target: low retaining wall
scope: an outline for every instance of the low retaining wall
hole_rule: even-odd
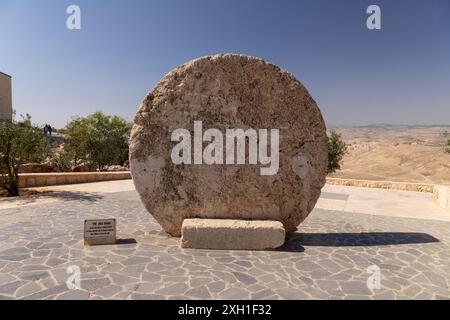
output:
[[[19,174],[19,187],[23,188],[28,187],[36,187],[58,185],[72,184],[94,182],[131,179],[131,175],[129,171],[124,172],[91,172],[69,173],[37,173]]]
[[[327,178],[327,184],[334,185],[350,186],[359,187],[376,188],[406,191],[424,192],[433,193],[434,188],[435,186],[431,184],[413,183],[404,182],[382,181],[360,180],[351,179],[331,178]]]
[[[378,188],[395,190],[406,191],[425,192],[433,194],[433,198],[436,205],[441,208],[446,209],[450,209],[450,186],[444,185],[436,185],[416,183],[400,182],[381,181],[361,180],[350,179],[332,178],[327,178],[327,184],[334,185],[350,186],[357,187]]]

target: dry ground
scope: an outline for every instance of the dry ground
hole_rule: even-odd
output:
[[[348,152],[344,159],[342,170],[332,175],[333,177],[342,178],[418,182],[436,184],[450,184],[450,155],[443,152],[444,137],[442,134],[446,131],[450,132],[450,126],[437,126],[433,127],[417,126],[398,126],[380,125],[374,126],[343,128],[335,128],[335,130],[342,134],[343,138],[349,145]]]

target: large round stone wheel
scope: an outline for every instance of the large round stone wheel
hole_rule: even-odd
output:
[[[226,54],[205,57],[191,61],[173,70],[161,80],[142,102],[137,113],[131,135],[130,152],[131,171],[135,186],[145,207],[168,233],[174,236],[180,236],[182,221],[186,218],[217,218],[263,220],[274,220],[282,222],[287,231],[293,230],[305,219],[315,206],[325,181],[327,165],[327,146],[326,129],[319,108],[304,86],[289,73],[261,59],[244,55]],[[279,129],[279,169],[273,174],[263,175],[261,168],[268,167],[260,163],[249,165],[250,149],[245,156],[245,164],[206,164],[195,164],[194,154],[191,163],[175,164],[171,155],[177,142],[173,141],[172,133],[178,129],[187,129],[194,139],[194,122],[201,123],[203,132],[213,128],[223,132],[225,142],[226,129],[253,129],[257,132],[261,129]],[[268,133],[268,154],[270,154],[271,139]],[[203,142],[199,147],[206,148],[210,142]],[[197,148],[192,140],[192,153]],[[228,150],[223,147],[223,160]],[[259,148],[263,147],[259,139]]]

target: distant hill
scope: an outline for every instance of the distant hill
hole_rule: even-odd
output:
[[[383,180],[418,182],[437,184],[450,184],[450,154],[443,153],[443,145],[445,141],[443,133],[450,130],[450,125],[401,125],[375,124],[375,125],[348,127],[338,127],[332,128],[340,133],[349,146],[349,152],[344,158],[343,169],[331,176],[336,177],[358,179]]]

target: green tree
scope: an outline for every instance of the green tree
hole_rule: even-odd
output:
[[[450,140],[448,140],[446,145],[444,146],[444,150],[445,152],[450,154]]]
[[[444,143],[444,150],[446,153],[450,153],[450,140],[447,139],[449,136],[449,135],[448,131],[446,131],[442,134],[444,138],[448,140],[447,141],[445,145]]]
[[[31,118],[28,114],[25,116],[21,116],[23,120],[8,122],[6,121],[0,122],[0,187],[7,191],[7,196],[19,196],[19,165],[30,162],[41,162],[48,154],[49,150],[45,136],[42,129],[36,126],[31,123]]]
[[[328,170],[327,168],[328,173],[332,173],[336,171],[341,169],[342,160],[344,156],[347,152],[347,146],[345,142],[341,138],[341,134],[337,133],[336,131],[332,130],[330,135],[328,137]]]
[[[65,128],[66,140],[64,148],[72,157],[75,163],[81,160],[95,167],[99,170],[103,170],[107,165],[123,165],[128,159],[128,142],[132,125],[122,118],[118,116],[110,116],[106,115],[101,112],[97,112],[86,117],[76,117],[69,122]]]

